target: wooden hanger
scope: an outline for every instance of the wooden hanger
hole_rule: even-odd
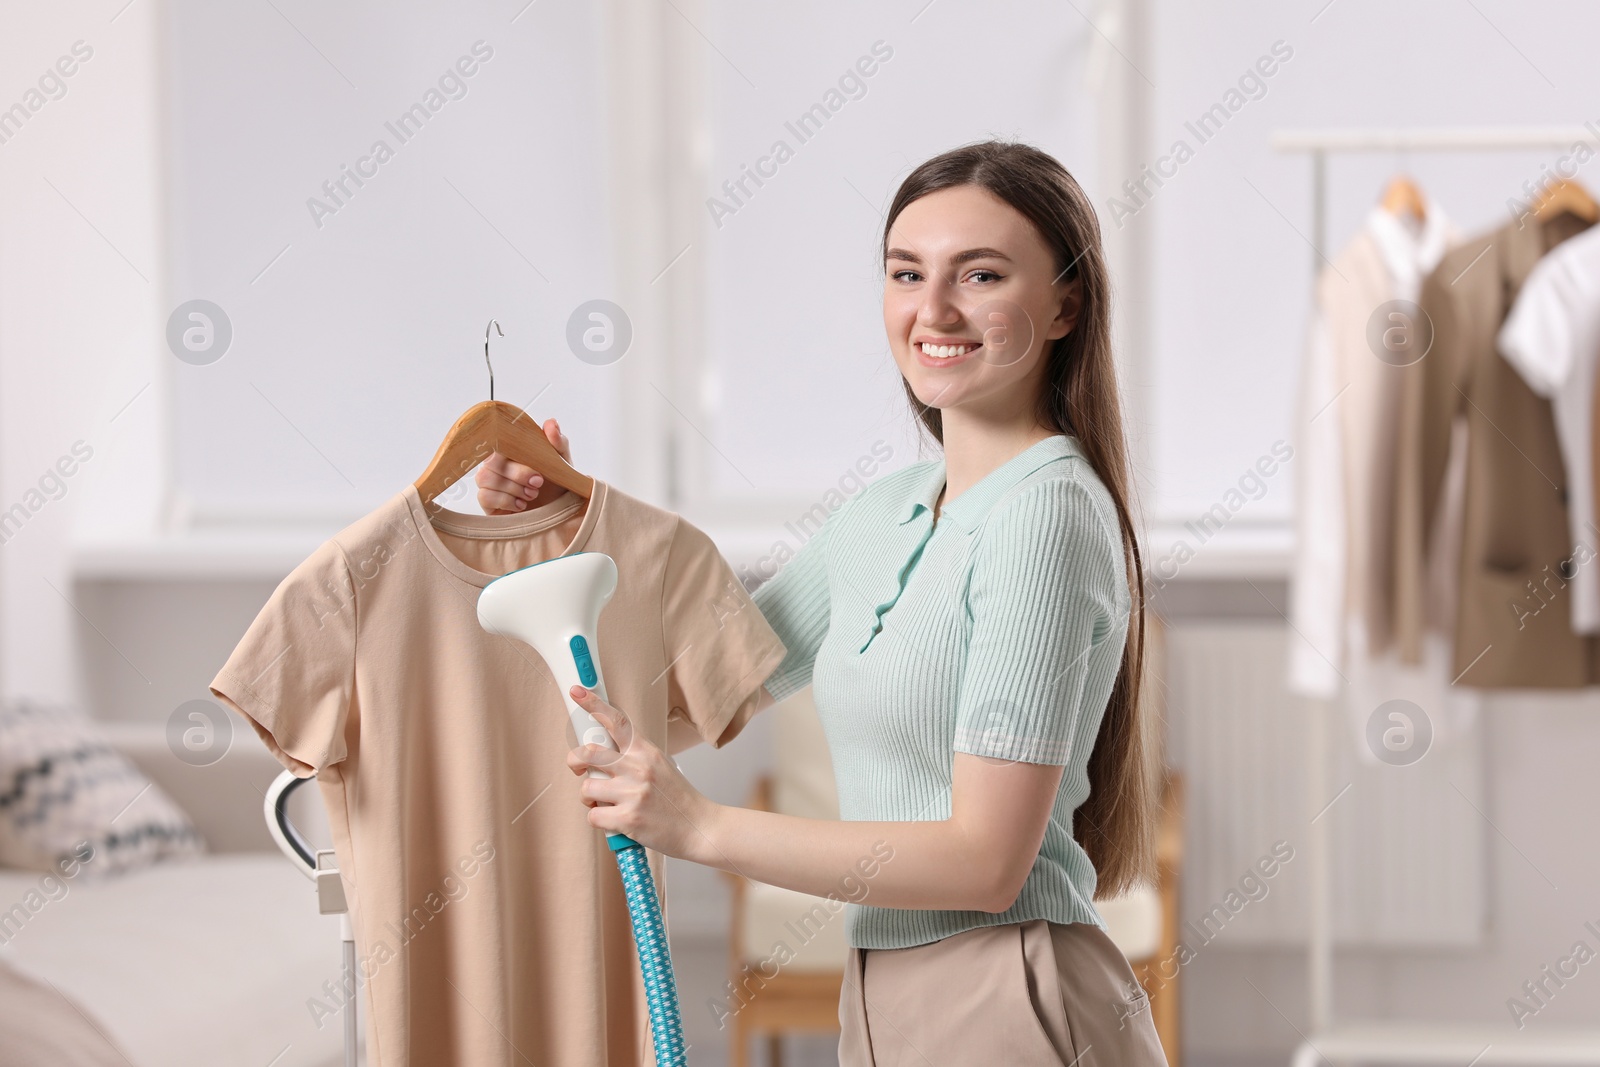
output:
[[[1600,219],[1600,205],[1583,186],[1573,181],[1559,177],[1544,189],[1534,203],[1534,216],[1542,223],[1563,214],[1571,214],[1584,221],[1592,224]]]
[[[1399,174],[1391,179],[1381,198],[1381,208],[1397,218],[1407,213],[1420,222],[1426,220],[1426,201],[1419,187],[1407,175]]]
[[[519,407],[493,399],[493,372],[489,357],[489,328],[505,336],[497,321],[491,320],[485,335],[485,359],[490,375],[490,399],[473,406],[456,420],[425,471],[414,483],[423,505],[431,505],[437,497],[495,451],[541,473],[547,481],[568,489],[586,499],[593,498],[594,480],[572,467],[548,440],[540,426]]]

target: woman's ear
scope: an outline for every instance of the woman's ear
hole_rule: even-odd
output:
[[[1083,301],[1081,279],[1073,278],[1058,287],[1060,292],[1060,311],[1050,327],[1048,338],[1053,340],[1067,335],[1073,330],[1081,313]]]

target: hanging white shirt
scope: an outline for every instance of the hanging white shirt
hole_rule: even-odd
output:
[[[1296,546],[1292,574],[1289,686],[1294,693],[1334,701],[1343,711],[1363,762],[1378,763],[1370,732],[1373,716],[1391,700],[1409,700],[1426,716],[1433,743],[1469,738],[1478,715],[1477,695],[1451,686],[1449,639],[1437,629],[1424,635],[1421,664],[1403,665],[1392,647],[1394,455],[1398,400],[1398,370],[1373,348],[1369,326],[1389,301],[1417,301],[1423,279],[1460,236],[1441,209],[1429,201],[1423,224],[1409,223],[1377,208],[1319,279],[1302,380],[1296,452]],[[1453,574],[1464,480],[1464,448],[1457,447],[1445,479],[1445,504],[1434,532],[1427,587],[1430,620],[1440,626],[1452,611]],[[1379,332],[1397,322],[1416,331],[1415,316],[1401,307],[1398,320],[1385,315]]]
[[[1294,628],[1288,681],[1293,692],[1331,698],[1345,677],[1352,636],[1364,652],[1388,646],[1388,612],[1384,608],[1392,582],[1390,542],[1395,416],[1398,400],[1396,370],[1371,348],[1368,320],[1388,301],[1416,301],[1422,280],[1459,236],[1442,210],[1428,202],[1426,219],[1418,226],[1375,207],[1357,233],[1319,278],[1301,385],[1296,455],[1296,539],[1290,619]]]
[[[1591,435],[1596,362],[1600,357],[1600,226],[1566,240],[1541,259],[1529,274],[1498,337],[1499,350],[1535,393],[1551,400],[1559,447],[1565,464],[1570,535],[1574,553],[1568,587],[1572,629],[1579,634],[1600,633],[1600,562],[1594,559],[1600,534],[1596,527]]]

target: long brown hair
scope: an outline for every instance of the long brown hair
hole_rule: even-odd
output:
[[[1155,769],[1151,766],[1141,699],[1145,636],[1143,563],[1131,509],[1133,492],[1111,341],[1109,280],[1097,217],[1088,198],[1071,174],[1049,154],[1021,143],[986,141],[956,148],[922,163],[901,183],[886,217],[881,255],[886,265],[889,230],[906,206],[924,196],[946,188],[969,185],[984,188],[1027,218],[1053,253],[1059,277],[1076,278],[1081,288],[1081,308],[1072,331],[1051,343],[1046,354],[1045,382],[1038,399],[1037,418],[1045,427],[1074,436],[1114,500],[1123,542],[1126,578],[1131,595],[1132,613],[1122,663],[1087,766],[1091,793],[1073,815],[1073,834],[1097,870],[1097,898],[1108,899],[1154,878]],[[924,427],[942,445],[942,412],[921,403],[903,378],[906,395]]]

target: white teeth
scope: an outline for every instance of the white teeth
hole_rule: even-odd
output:
[[[977,346],[971,345],[937,345],[925,343],[919,345],[925,354],[933,358],[946,359],[966,354]]]

